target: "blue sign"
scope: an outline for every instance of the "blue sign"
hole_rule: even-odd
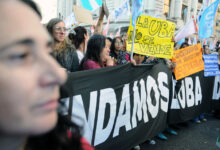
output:
[[[199,38],[204,39],[206,39],[210,38],[210,37],[213,33],[213,28],[215,19],[215,15],[218,5],[218,4],[220,0],[216,0],[215,2],[210,5],[210,6],[205,9],[201,17],[199,25]]]
[[[211,76],[215,76],[220,75],[220,73],[218,63],[218,55],[212,54],[210,55],[203,55],[204,62],[205,66],[204,75],[206,77]]]

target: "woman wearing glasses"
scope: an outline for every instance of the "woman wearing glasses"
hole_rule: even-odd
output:
[[[79,66],[79,62],[77,54],[75,48],[68,43],[67,42],[65,39],[66,35],[66,33],[68,30],[65,26],[64,21],[58,18],[52,18],[47,25],[47,29],[49,33],[50,33],[52,37],[54,42],[53,45],[53,55],[58,62],[59,62],[62,67],[66,68],[68,72],[71,72],[78,71]]]

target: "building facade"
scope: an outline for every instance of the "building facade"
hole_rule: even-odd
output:
[[[176,30],[180,29],[187,21],[189,21],[192,16],[196,18],[199,11],[201,9],[203,0],[143,0],[143,14],[171,21],[175,23],[176,23]],[[81,6],[81,4],[80,0],[51,0],[53,1],[57,1],[57,8],[56,13],[58,18],[64,19],[68,16],[73,12],[73,5],[76,5]],[[112,15],[110,19],[111,20],[111,24],[110,28],[113,28],[114,32],[116,32],[118,27],[129,26],[130,16],[126,16],[128,17],[123,19],[116,22],[114,22],[114,16]],[[106,3],[109,10],[109,12],[113,12],[113,10],[121,5],[124,1],[125,0],[106,0]],[[216,15],[216,23],[215,30],[213,35],[218,37],[219,39],[220,37],[220,8],[219,8]],[[92,13],[94,19],[97,19],[99,15],[99,10],[96,10],[96,11]],[[209,0],[209,3],[211,3],[215,0]],[[131,5],[132,0],[129,0]]]

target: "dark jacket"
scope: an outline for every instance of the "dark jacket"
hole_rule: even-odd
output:
[[[65,49],[59,49],[55,51],[53,51],[53,55],[54,57],[58,62],[61,66],[67,69],[67,71],[72,72],[79,71],[79,61],[77,53],[75,48],[69,44],[67,44]]]

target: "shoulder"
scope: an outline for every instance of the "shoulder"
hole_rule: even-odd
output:
[[[96,62],[92,60],[88,60],[84,62],[83,67],[84,70],[88,70],[92,69],[101,68],[101,66]]]

